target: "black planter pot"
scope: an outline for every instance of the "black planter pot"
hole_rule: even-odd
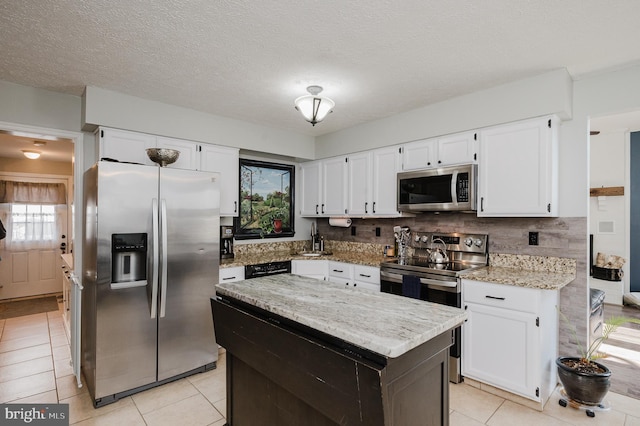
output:
[[[556,361],[559,379],[563,386],[568,398],[585,405],[598,405],[605,397],[610,387],[610,381],[611,371],[605,366],[599,363],[593,362],[605,372],[601,373],[588,373],[578,372],[566,366],[561,362],[564,360],[571,360],[575,361],[580,359],[575,357],[558,357]]]

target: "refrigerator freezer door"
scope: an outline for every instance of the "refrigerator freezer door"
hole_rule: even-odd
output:
[[[166,233],[160,237],[167,244],[161,247],[160,259],[166,259],[166,282],[161,283],[158,337],[158,380],[163,380],[195,369],[217,361],[217,352],[209,299],[215,295],[215,286],[218,282],[219,254],[219,191],[218,174],[177,169],[160,168],[160,191],[161,231],[166,228]]]
[[[97,281],[95,285],[95,400],[111,395],[155,382],[156,374],[157,319],[152,317],[148,295],[152,281],[148,275],[146,286],[119,289],[111,287],[112,234],[146,233],[149,244],[147,252],[147,272],[149,276],[153,260],[152,209],[153,201],[158,195],[158,167],[106,162],[99,162],[98,166],[97,203]]]

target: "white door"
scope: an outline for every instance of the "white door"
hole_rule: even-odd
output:
[[[67,233],[67,206],[12,204],[7,206],[3,210],[3,223],[7,229],[7,236],[0,244],[0,299],[20,298],[60,292],[62,291],[62,276],[61,243],[69,244],[70,237]]]

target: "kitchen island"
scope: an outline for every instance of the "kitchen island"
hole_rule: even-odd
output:
[[[388,294],[350,288],[320,280],[289,274],[282,274],[243,281],[220,284],[216,287],[217,297],[211,300],[217,342],[227,350],[227,424],[231,426],[254,425],[394,425],[399,426],[448,424],[448,348],[452,343],[452,329],[464,322],[467,313],[456,308]]]

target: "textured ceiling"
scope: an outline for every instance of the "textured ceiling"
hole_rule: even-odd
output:
[[[317,136],[468,93],[563,67],[574,77],[640,62],[639,32],[640,0],[597,1],[593,0],[469,0],[341,1],[147,0],[41,1],[5,0],[0,3],[0,80],[76,95],[88,85],[224,116]],[[293,102],[311,83],[325,86],[324,94],[337,102],[332,115],[312,128],[293,107]]]

